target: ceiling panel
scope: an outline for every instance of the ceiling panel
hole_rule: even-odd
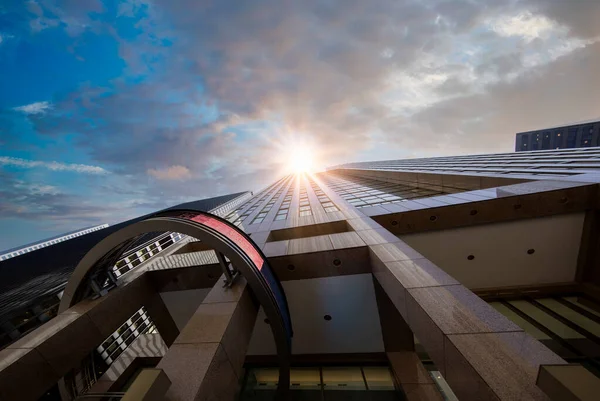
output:
[[[292,352],[296,354],[384,352],[378,312],[371,273],[358,275],[289,281],[282,283],[287,297],[294,331]],[[265,314],[260,309],[248,352],[249,355],[275,355],[275,348],[269,325],[264,322]],[[324,319],[325,314],[332,316],[330,321]]]
[[[470,289],[482,288],[567,282],[574,280],[585,213],[572,214],[446,230],[399,236],[400,238]]]

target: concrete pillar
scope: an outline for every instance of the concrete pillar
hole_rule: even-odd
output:
[[[166,399],[172,401],[210,400],[215,399],[233,401],[238,393],[244,360],[258,311],[258,306],[252,297],[244,279],[240,276],[231,288],[223,288],[220,279],[188,322],[158,365],[158,369],[163,369],[172,383],[166,395]]]
[[[442,401],[443,398],[428,372],[421,362],[414,349],[414,336],[404,319],[377,280],[373,279],[384,345],[389,364],[397,383],[402,389],[408,401]]]
[[[166,345],[171,346],[179,334],[180,334],[176,324],[161,297],[159,293],[155,293],[148,301],[145,305],[148,314],[154,323]]]
[[[382,242],[370,246],[371,258],[374,276],[424,347],[457,396],[461,401],[478,400],[543,400],[548,398],[535,384],[539,364],[564,364],[564,361],[443,271],[403,242],[398,240],[394,242]]]

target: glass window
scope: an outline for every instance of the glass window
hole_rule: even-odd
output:
[[[275,368],[263,368],[261,369],[254,369],[251,371],[249,380],[255,383],[254,389],[275,389],[277,386],[279,374],[279,370]]]
[[[575,148],[577,143],[577,134],[578,129],[576,128],[571,128],[570,130],[569,128],[567,139],[567,147],[570,148]]]
[[[321,383],[320,372],[318,368],[292,368],[290,371],[290,388],[293,390],[305,390],[310,389],[321,390]]]
[[[308,216],[312,215],[311,211],[309,210],[305,210],[307,211],[300,211],[299,215],[302,216]]]
[[[366,386],[362,374],[360,367],[322,367],[323,379],[323,385],[326,390],[366,390]]]
[[[284,220],[287,218],[287,213],[285,214],[280,214],[276,215],[275,219],[274,219],[275,221]]]
[[[385,367],[363,367],[364,374],[369,390],[394,390],[395,388],[393,379],[389,368]]]

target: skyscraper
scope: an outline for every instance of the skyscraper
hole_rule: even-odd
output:
[[[119,228],[81,257],[65,288],[58,316],[0,351],[0,398],[36,400],[56,385],[64,399],[121,394],[140,400],[149,395],[174,400],[210,399],[399,400],[541,400],[571,394],[597,388],[600,374],[600,218],[600,148],[354,163],[331,167],[325,173],[288,175],[228,210],[221,219],[189,205],[146,216]],[[156,254],[115,276],[124,250],[143,232],[177,232],[187,236],[163,253]]]
[[[600,146],[600,120],[591,120],[582,122],[552,127],[536,130],[518,133],[516,134],[515,151],[525,151],[591,147]]]

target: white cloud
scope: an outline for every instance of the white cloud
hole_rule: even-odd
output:
[[[15,187],[17,188],[26,190],[29,194],[34,195],[58,195],[60,192],[58,188],[54,186],[49,185],[26,183],[21,181],[15,182]]]
[[[0,165],[27,168],[34,168],[39,167],[48,169],[54,171],[66,171],[87,174],[104,174],[109,173],[104,169],[97,166],[78,164],[67,164],[54,161],[50,162],[28,160],[19,158],[2,156],[4,157],[0,157]]]
[[[37,102],[13,108],[13,110],[25,113],[26,114],[43,114],[52,108],[52,103],[45,101]]]
[[[160,180],[182,180],[191,178],[191,172],[187,167],[178,165],[174,165],[164,169],[148,169],[147,172],[150,175]]]
[[[504,37],[519,36],[523,37],[525,40],[530,41],[540,37],[545,37],[554,31],[558,30],[561,28],[545,16],[535,15],[529,12],[524,12],[514,16],[504,16],[493,19],[488,22],[494,32]]]

